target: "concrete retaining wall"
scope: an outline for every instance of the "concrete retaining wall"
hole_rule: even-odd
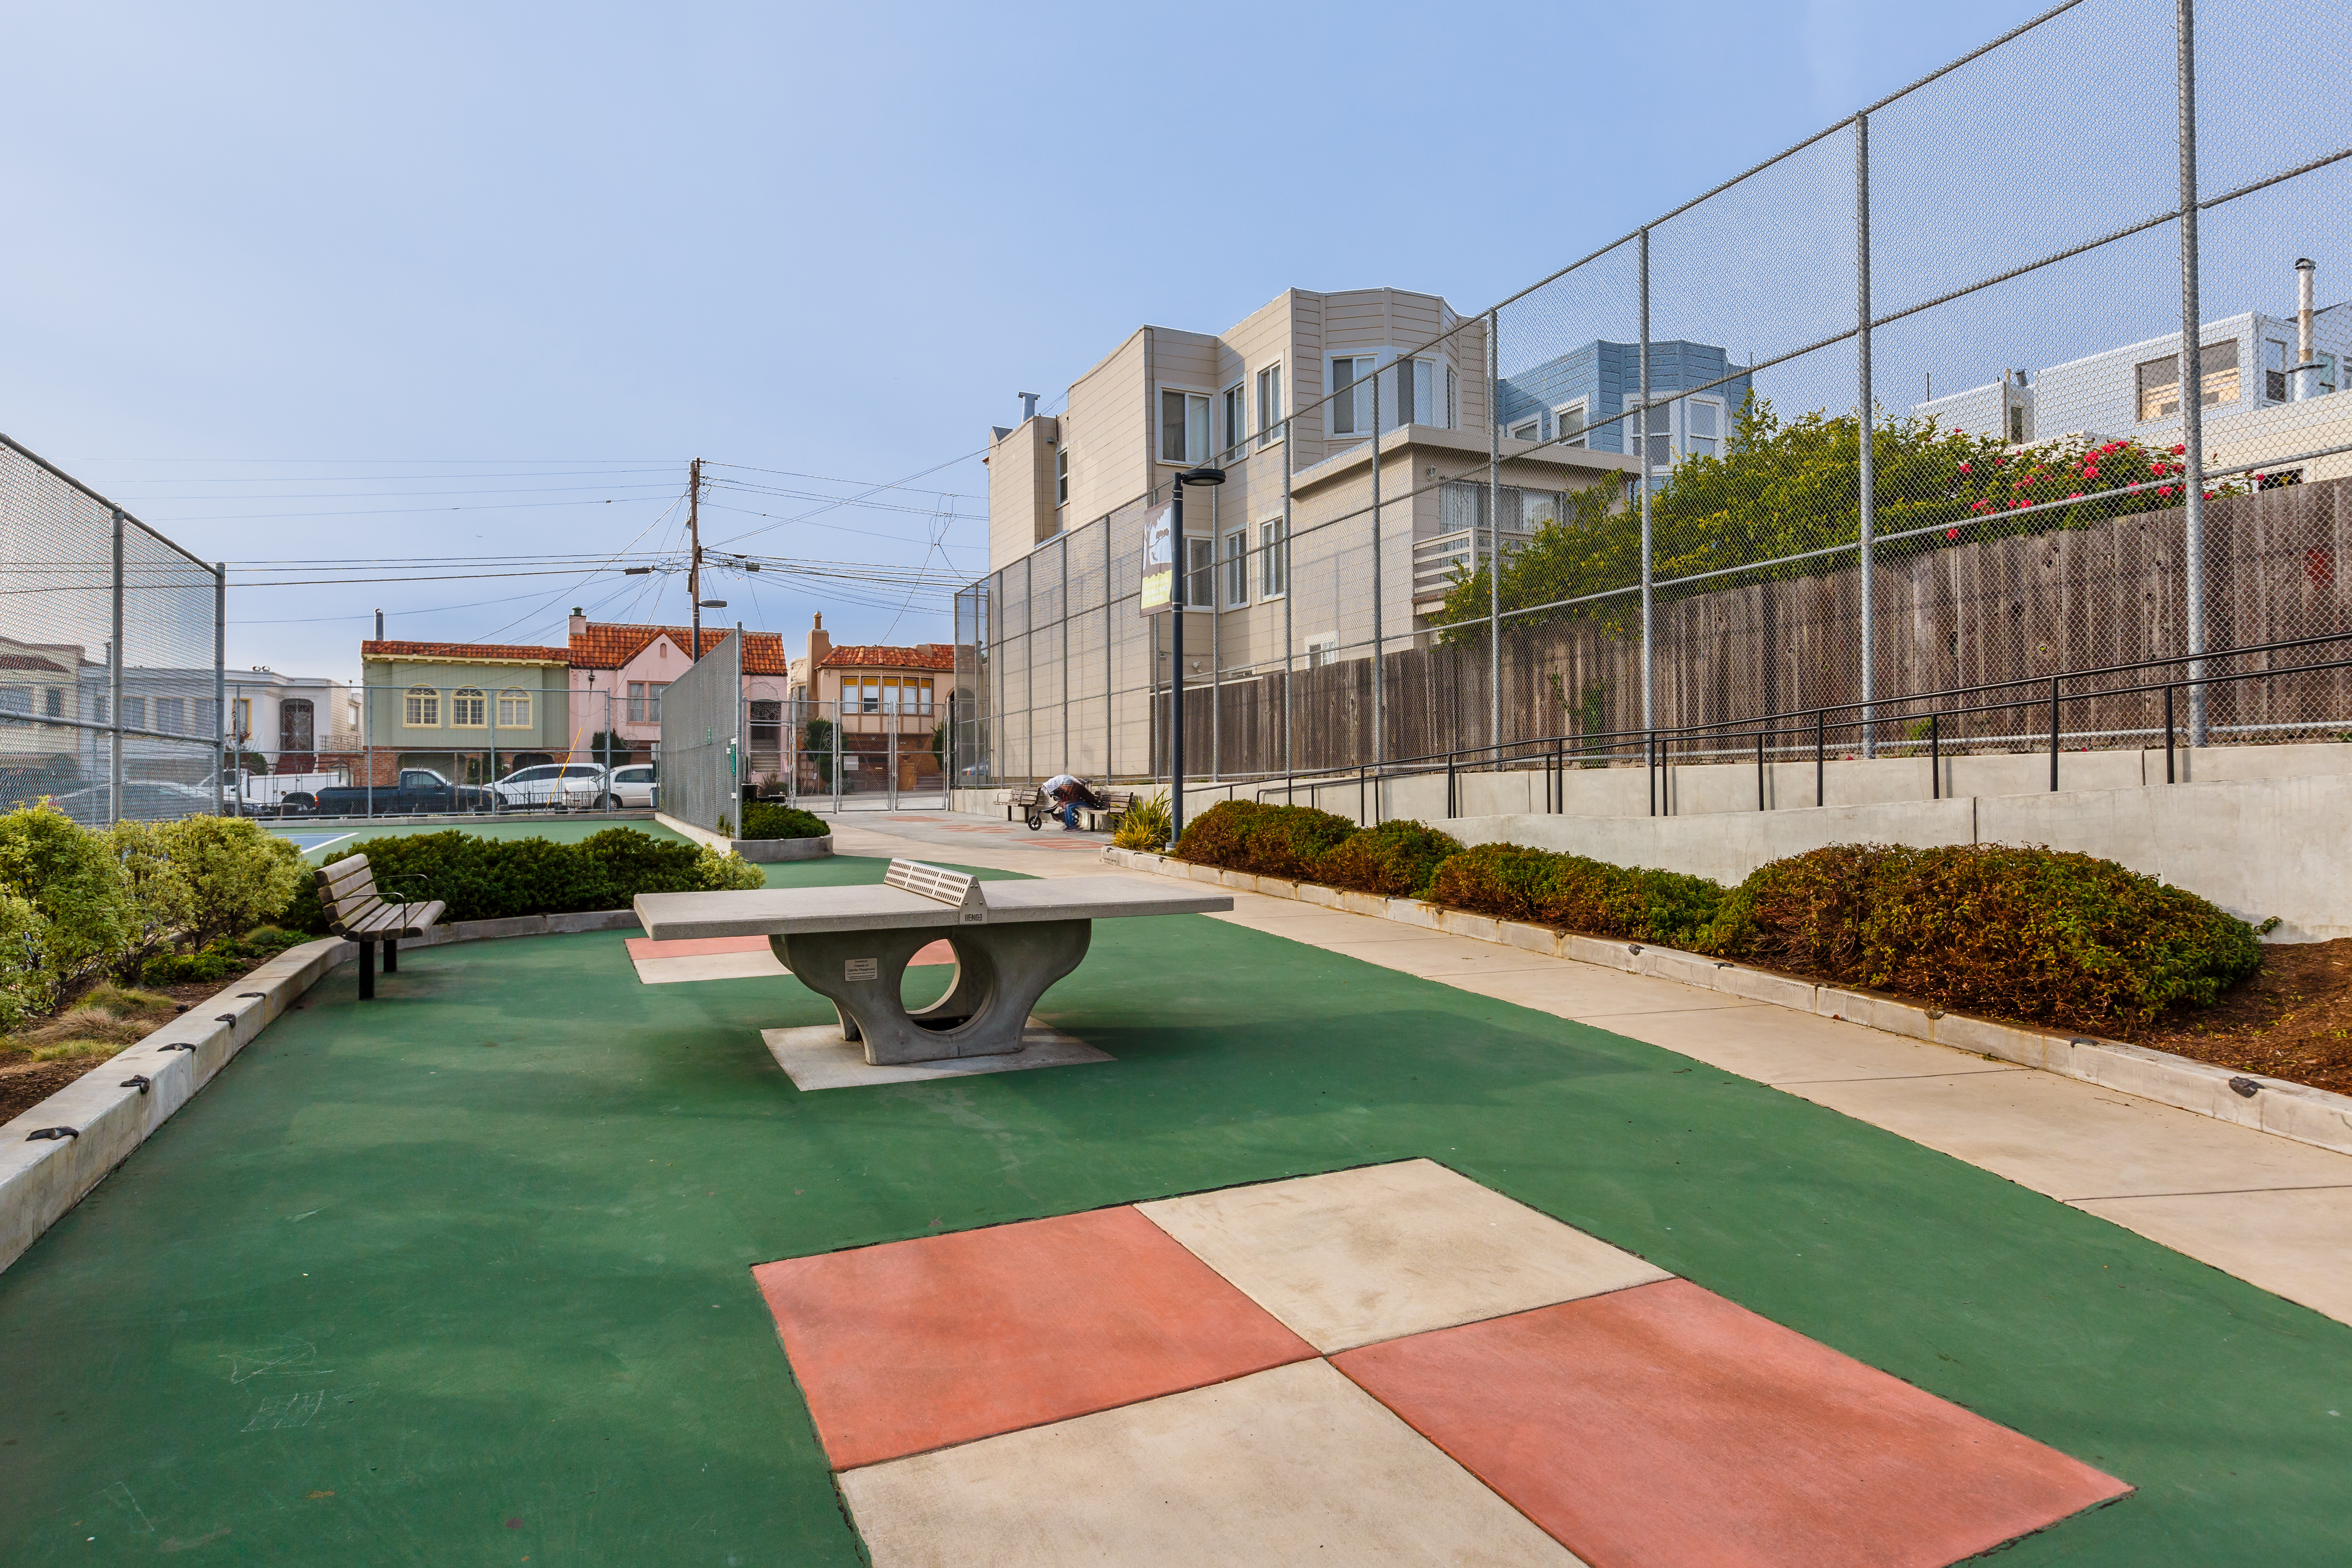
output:
[[[0,1127],[0,1270],[4,1270],[214,1077],[238,1052],[320,979],[357,956],[357,944],[330,937],[289,949]],[[639,929],[634,910],[621,910],[454,923],[400,944],[409,949],[513,936]],[[75,1129],[73,1137],[33,1141],[29,1134],[50,1126]],[[149,1080],[143,1089],[131,1080],[136,1076]]]
[[[2316,941],[2352,936],[2352,775],[2336,774],[2016,795],[1690,816],[1580,816],[1517,814],[1459,818],[1444,825],[1465,843],[1512,842],[1585,855],[1621,865],[1652,867],[1737,882],[1769,860],[1836,843],[1875,842],[1927,847],[1974,843],[2045,846],[2098,855],[2191,891],[2256,924],[2275,915],[2282,922],[2272,941]]]
[[[813,838],[785,839],[730,839],[664,814],[656,814],[654,820],[680,835],[725,854],[731,851],[754,863],[776,863],[829,857],[833,852],[831,834]]]

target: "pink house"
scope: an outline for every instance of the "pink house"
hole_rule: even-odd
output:
[[[592,623],[575,607],[570,619],[568,658],[573,711],[581,727],[591,734],[608,730],[627,748],[630,760],[648,760],[659,737],[662,690],[689,667],[690,627]],[[746,632],[742,684],[748,707],[751,773],[755,778],[779,770],[789,665],[779,633]],[[701,635],[704,653],[719,647],[733,631],[705,626]]]

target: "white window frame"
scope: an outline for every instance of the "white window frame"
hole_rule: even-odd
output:
[[[1208,461],[1208,450],[1193,451],[1192,416],[1196,409],[1199,414],[1202,448],[1207,448],[1213,440],[1213,394],[1164,382],[1157,387],[1154,416],[1156,461],[1164,465],[1183,468],[1194,467]],[[1184,458],[1167,458],[1166,397],[1179,395],[1185,400],[1186,426],[1183,434]]]
[[[439,689],[419,684],[409,686],[404,693],[403,729],[439,729],[442,697]]]
[[[498,691],[493,700],[496,705],[493,713],[494,727],[508,730],[528,730],[533,728],[531,694],[527,689],[507,688]]]
[[[1708,395],[1695,395],[1677,400],[1675,422],[1676,426],[1675,459],[1677,463],[1693,456],[1721,457],[1727,438],[1728,405],[1725,398]],[[1689,429],[1689,410],[1699,405],[1709,407],[1714,411],[1716,430],[1712,437],[1695,437]],[[1696,439],[1708,439],[1714,444],[1715,451],[1705,454],[1695,453],[1691,444]]]
[[[1281,439],[1286,414],[1284,383],[1284,362],[1277,360],[1267,365],[1259,367],[1255,374],[1258,424],[1256,441],[1261,449]]]
[[[1590,420],[1590,398],[1576,398],[1557,405],[1551,411],[1557,442],[1563,447],[1588,448]],[[1569,420],[1571,414],[1575,420],[1575,433],[1570,437]]]
[[[1055,462],[1055,506],[1066,505],[1069,499],[1070,479],[1068,448],[1065,446],[1056,445]]]
[[[1259,521],[1257,527],[1259,542],[1258,596],[1262,602],[1286,596],[1288,556],[1286,525],[1283,518],[1277,516]]]
[[[1212,534],[1188,532],[1183,539],[1185,579],[1181,585],[1184,608],[1188,610],[1207,610],[1214,607],[1216,586],[1216,542]],[[1196,595],[1195,590],[1203,585],[1204,579],[1208,593]]]
[[[1375,379],[1381,369],[1379,352],[1326,354],[1325,360],[1327,372],[1326,426],[1328,436],[1333,439],[1361,437],[1369,433],[1363,426],[1371,420],[1370,396],[1359,390]],[[1338,391],[1338,364],[1348,362],[1352,375],[1344,405],[1349,428],[1339,428],[1343,405]],[[1356,369],[1369,360],[1372,368],[1369,374]]]
[[[1447,398],[1447,383],[1440,374],[1441,369],[1450,377],[1453,368],[1440,358],[1400,356],[1394,360],[1398,394],[1390,411],[1391,427],[1399,427],[1408,423],[1440,428],[1453,428],[1444,399]],[[1409,420],[1403,417],[1405,399],[1403,393],[1408,384],[1412,389],[1412,416]],[[1427,401],[1423,399],[1422,373],[1425,367],[1428,373]]]
[[[1249,378],[1245,374],[1226,387],[1219,395],[1217,412],[1224,426],[1222,434],[1225,439],[1214,445],[1212,459],[1237,457],[1246,446],[1249,438],[1248,421]],[[1218,433],[1213,431],[1213,442]]]
[[[484,689],[473,685],[457,688],[450,695],[450,729],[484,729],[488,727],[488,696]]]
[[[1528,419],[1517,423],[1506,430],[1507,438],[1529,441],[1539,444],[1544,440],[1543,432],[1544,419],[1540,412]]]
[[[1224,610],[1236,610],[1246,607],[1250,601],[1249,589],[1250,531],[1246,524],[1228,529],[1223,536],[1218,586],[1221,592],[1220,605]]]
[[[1337,632],[1327,632],[1305,639],[1302,646],[1307,660],[1307,668],[1310,669],[1325,667],[1335,662],[1339,643]]]

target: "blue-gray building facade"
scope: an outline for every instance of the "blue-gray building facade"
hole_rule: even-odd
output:
[[[1597,340],[1499,381],[1497,405],[1505,436],[1647,458],[1654,479],[1685,457],[1720,455],[1730,436],[1733,421],[1749,392],[1750,380],[1721,347],[1677,340],[1650,343],[1651,401],[1645,429],[1634,429],[1626,410],[1641,400],[1641,345]]]

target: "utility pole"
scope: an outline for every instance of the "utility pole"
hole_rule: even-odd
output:
[[[689,563],[689,593],[691,606],[692,647],[688,650],[690,663],[698,660],[701,655],[699,570],[702,557],[698,533],[698,507],[701,460],[698,457],[690,465],[689,515],[690,552]]]

